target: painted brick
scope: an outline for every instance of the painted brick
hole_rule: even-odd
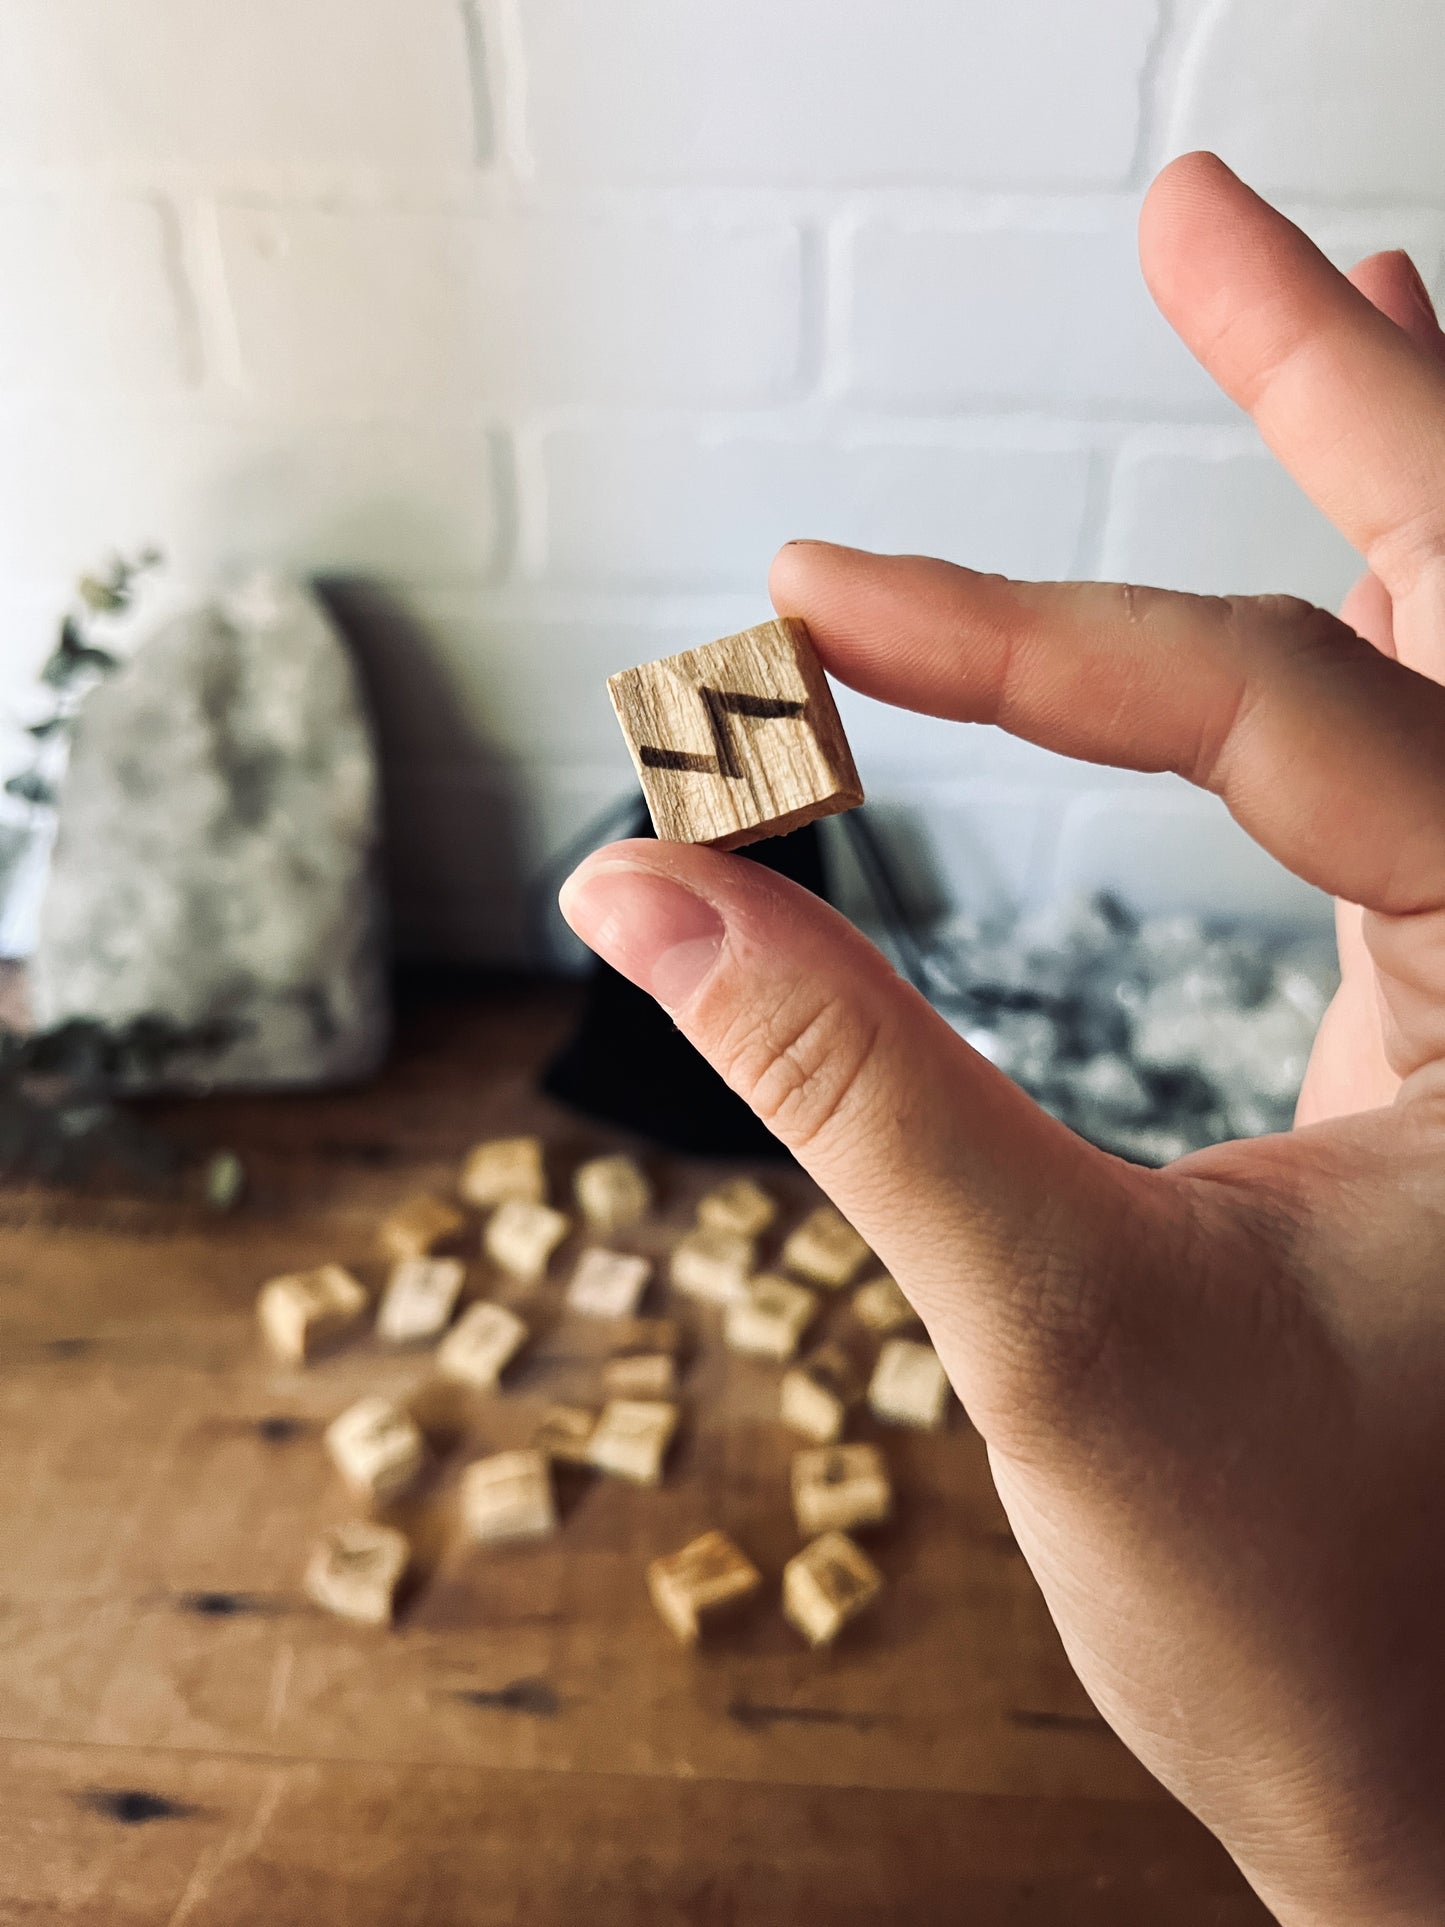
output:
[[[527,0],[521,10],[531,142],[542,176],[656,182],[687,180],[826,184],[915,180],[1032,187],[1122,184],[1133,156],[1139,121],[1141,76],[1156,20],[1156,0],[1115,0],[1107,7],[1066,7],[1047,0],[892,0],[883,8],[868,0],[755,0]]]
[[[714,639],[767,617],[767,598],[686,607],[670,613],[632,602],[618,609],[547,612],[516,596],[479,596],[464,592],[383,590],[353,583],[337,588],[332,598],[357,648],[376,701],[385,750],[398,763],[461,762],[479,754],[540,764],[575,760],[613,771],[622,788],[632,784],[631,766],[605,690],[606,677],[617,670]]]
[[[312,163],[399,167],[467,167],[486,140],[474,110],[468,40],[461,0],[248,0],[126,0],[124,5],[93,4],[93,0],[0,0],[0,161],[91,166],[176,161],[241,174]]]
[[[1111,891],[1145,912],[1193,911],[1205,916],[1248,917],[1329,927],[1333,918],[1330,900],[1280,867],[1232,821],[1222,803],[1172,777],[1154,777],[1145,793],[1102,788],[1077,796],[1068,807],[1060,831],[1056,861],[1041,893],[1042,900],[1102,889]]]
[[[785,396],[796,375],[800,353],[801,251],[797,231],[782,223],[551,212],[465,216],[310,209],[281,211],[231,204],[220,212],[221,241],[247,383],[269,399],[316,408],[338,407],[394,416],[433,409],[488,409],[503,403],[765,402]]]
[[[1100,569],[1104,577],[1210,594],[1288,593],[1336,609],[1363,565],[1357,555],[1265,451],[1186,453],[1146,446],[1125,452],[1115,479]]]
[[[174,575],[201,582],[261,562],[308,571],[439,581],[485,577],[498,563],[503,517],[498,498],[502,453],[486,427],[346,424],[270,424],[156,420],[145,414],[69,413],[13,422],[0,439],[0,576],[54,578],[58,587],[111,551],[160,545]]]
[[[541,453],[546,505],[541,571],[569,582],[751,588],[765,594],[767,565],[782,542],[799,534],[893,552],[933,553],[991,570],[1028,576],[1062,576],[1074,569],[1085,518],[1091,458],[1081,450],[802,439],[663,429],[642,433],[612,426],[558,431],[545,437]]]
[[[1213,146],[1262,191],[1328,198],[1384,198],[1436,204],[1445,163],[1445,130],[1439,110],[1439,75],[1445,63],[1445,14],[1434,0],[1370,0],[1369,6],[1320,5],[1318,0],[1223,0],[1206,13],[1185,69],[1169,136],[1172,151]]]
[[[184,309],[172,221],[164,207],[144,199],[67,198],[0,202],[0,277],[5,291],[0,306],[0,394],[99,392],[109,395],[154,394],[186,388],[197,377],[194,344]]]
[[[976,226],[866,219],[845,239],[844,391],[857,399],[908,408],[1005,407],[1215,418],[1235,414],[1155,310],[1138,269],[1135,208],[1122,203],[1116,208],[1080,211],[1071,224]]]

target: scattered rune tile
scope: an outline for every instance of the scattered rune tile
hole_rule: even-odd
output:
[[[466,1532],[475,1542],[492,1545],[544,1538],[555,1532],[557,1524],[549,1457],[541,1449],[534,1447],[501,1452],[469,1464],[462,1473],[460,1485],[460,1510]]]
[[[950,1389],[945,1370],[931,1344],[894,1337],[882,1346],[868,1389],[869,1409],[883,1422],[936,1431],[943,1423]]]
[[[447,1202],[431,1194],[418,1194],[401,1203],[383,1219],[380,1229],[380,1243],[386,1255],[396,1261],[425,1257],[454,1242],[465,1233],[468,1221],[464,1215]]]
[[[698,1203],[696,1216],[698,1227],[705,1230],[719,1231],[747,1238],[757,1238],[772,1224],[777,1214],[777,1203],[762,1187],[749,1178],[743,1177],[729,1181],[705,1194]]]
[[[822,1445],[836,1442],[841,1436],[849,1413],[860,1401],[864,1392],[861,1379],[846,1351],[830,1340],[786,1372],[781,1383],[780,1416],[783,1424]]]
[[[616,1399],[605,1405],[589,1445],[588,1460],[596,1469],[643,1485],[655,1485],[661,1482],[664,1461],[679,1420],[678,1408],[670,1402]]]
[[[851,1304],[854,1315],[866,1328],[880,1336],[890,1336],[919,1323],[918,1315],[892,1277],[884,1274],[860,1284],[852,1295]]]
[[[376,1323],[377,1336],[390,1343],[410,1343],[435,1338],[445,1330],[451,1319],[465,1280],[465,1267],[458,1258],[417,1257],[398,1262],[391,1272],[380,1303]]]
[[[863,793],[830,689],[805,625],[796,619],[780,618],[689,651],[609,677],[608,687],[658,838],[733,849],[859,805]]]
[[[887,1466],[880,1449],[870,1443],[810,1448],[796,1453],[791,1467],[791,1487],[794,1510],[800,1532],[808,1539],[831,1530],[851,1531],[888,1520],[892,1507],[892,1492]]]
[[[540,1204],[547,1198],[543,1145],[535,1135],[491,1140],[476,1145],[466,1156],[457,1188],[463,1200],[484,1211],[511,1200]]]
[[[497,1384],[503,1371],[519,1351],[529,1335],[525,1322],[509,1309],[488,1300],[471,1305],[442,1340],[434,1362],[439,1376],[480,1389],[491,1389]]]
[[[647,1214],[652,1202],[652,1187],[636,1159],[619,1154],[591,1159],[579,1166],[574,1179],[574,1195],[583,1218],[596,1231],[606,1237],[637,1224]]]
[[[589,1463],[588,1453],[598,1416],[596,1411],[583,1406],[555,1404],[548,1408],[532,1437],[533,1446],[547,1455],[552,1461],[572,1465],[585,1465]]]
[[[677,1370],[674,1355],[663,1353],[627,1353],[610,1358],[603,1367],[603,1387],[609,1398],[652,1400],[672,1398],[677,1390]]]
[[[552,1253],[568,1234],[571,1222],[565,1215],[547,1206],[513,1199],[499,1205],[486,1224],[482,1240],[486,1254],[500,1269],[519,1281],[534,1283],[544,1278]]]
[[[836,1289],[851,1283],[870,1255],[867,1244],[848,1222],[831,1205],[822,1205],[809,1214],[786,1238],[781,1253],[781,1264],[787,1269],[823,1287]]]
[[[872,1604],[882,1589],[882,1575],[861,1549],[841,1531],[828,1531],[805,1547],[785,1565],[783,1579],[783,1610],[789,1620],[815,1648],[829,1644],[844,1627]]]
[[[396,1590],[411,1558],[407,1538],[395,1529],[366,1521],[349,1521],[328,1531],[312,1556],[302,1583],[308,1598],[328,1612],[366,1624],[385,1625],[392,1620]]]
[[[425,1464],[427,1455],[424,1437],[410,1413],[383,1395],[369,1395],[353,1403],[328,1426],[324,1440],[328,1453],[352,1490],[382,1505],[398,1497],[413,1485]]]
[[[674,1287],[685,1295],[723,1306],[744,1299],[756,1259],[753,1240],[723,1231],[697,1230],[682,1238],[672,1251],[668,1274]]]
[[[722,1531],[712,1529],[673,1554],[653,1560],[647,1570],[648,1589],[659,1615],[683,1644],[694,1644],[703,1630],[733,1612],[757,1593],[763,1581],[758,1569]]]
[[[367,1295],[361,1284],[340,1264],[326,1264],[311,1270],[273,1278],[262,1287],[256,1306],[263,1338],[274,1355],[285,1362],[302,1364],[355,1329],[367,1309]]]
[[[783,1362],[794,1357],[804,1334],[818,1312],[819,1301],[815,1292],[774,1274],[761,1273],[752,1280],[746,1298],[727,1307],[724,1326],[724,1339],[730,1350]]]
[[[569,1308],[587,1316],[613,1319],[629,1317],[636,1313],[653,1271],[652,1260],[593,1246],[581,1254],[567,1290],[566,1301]]]

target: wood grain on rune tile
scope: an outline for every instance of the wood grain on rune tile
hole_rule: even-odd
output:
[[[607,685],[659,838],[732,849],[859,805],[864,796],[830,688],[804,625],[795,619],[778,619],[690,651],[618,673]]]

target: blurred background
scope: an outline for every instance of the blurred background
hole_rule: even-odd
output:
[[[1336,604],[1357,565],[1154,314],[1135,263],[1140,192],[1170,154],[1208,144],[1293,213],[1337,260],[1401,244],[1440,285],[1444,138],[1433,79],[1445,58],[1445,14],[1428,0],[1010,0],[247,0],[0,0],[0,765],[4,776],[29,754],[20,724],[69,582],[101,553],[159,545],[173,586],[207,588],[257,562],[317,578],[358,655],[379,723],[396,939],[409,956],[518,962],[529,948],[524,892],[550,855],[633,785],[602,683],[607,672],[757,621],[771,552],[794,533],[935,554],[1026,576],[1116,576],[1196,590],[1282,590]],[[1236,833],[1216,804],[1171,781],[1072,766],[995,733],[895,714],[845,695],[846,720],[869,795],[916,888],[967,908],[1027,907],[1107,886],[1139,905],[1308,925],[1326,909]]]

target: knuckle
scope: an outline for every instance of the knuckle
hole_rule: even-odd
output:
[[[796,1151],[806,1148],[846,1117],[854,1125],[857,1113],[866,1101],[869,1078],[879,1045],[881,1025],[839,1000],[803,983],[763,1010],[753,1006],[738,1015],[721,1047],[723,1074],[774,1133]]]

